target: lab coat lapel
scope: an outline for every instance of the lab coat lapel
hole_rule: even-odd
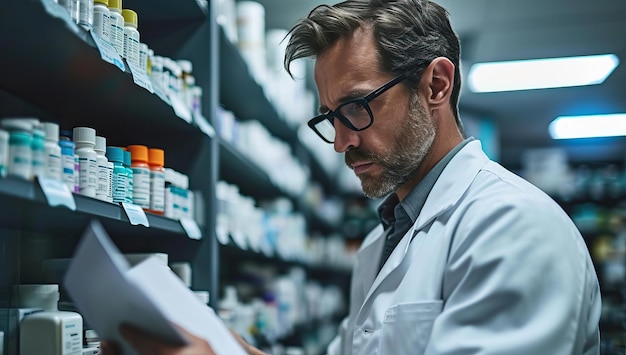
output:
[[[364,241],[357,255],[357,260],[359,275],[356,275],[355,280],[359,280],[362,282],[361,287],[362,294],[360,296],[362,301],[371,288],[373,281],[377,274],[378,270],[380,256],[384,245],[384,235],[385,233],[381,225],[380,225],[374,229]],[[358,295],[353,295],[354,297]],[[356,304],[361,304],[360,302]]]
[[[392,253],[384,266],[376,276],[375,272],[378,265],[371,260],[379,260],[379,256],[382,251],[383,238],[378,238],[379,246],[370,250],[368,255],[362,255],[363,259],[370,258],[370,267],[374,267],[374,281],[371,287],[367,290],[363,305],[372,297],[378,287],[403,261],[411,244],[414,235],[440,215],[455,205],[473,181],[479,171],[489,160],[483,152],[479,141],[475,140],[469,143],[455,155],[446,167],[433,187],[414,225],[403,237]],[[367,286],[368,282],[363,285]]]

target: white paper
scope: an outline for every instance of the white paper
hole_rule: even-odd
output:
[[[64,285],[82,316],[103,339],[112,340],[120,344],[124,355],[137,354],[123,339],[119,333],[119,328],[122,323],[128,323],[171,343],[185,344],[185,339],[171,323],[177,324],[188,331],[205,339],[209,342],[218,355],[245,355],[245,353],[223,323],[208,306],[202,304],[188,288],[168,269],[152,257],[131,269],[124,257],[111,241],[99,222],[92,222],[84,234],[65,276]]]
[[[221,319],[215,314],[214,310],[202,302],[169,268],[158,262],[157,258],[149,258],[131,269],[127,274],[128,278],[134,282],[136,286],[146,294],[150,295],[155,303],[165,314],[170,321],[180,326],[199,337],[207,340],[216,354],[221,355],[247,355],[244,350],[235,339]]]

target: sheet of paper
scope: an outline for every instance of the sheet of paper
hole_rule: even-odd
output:
[[[131,269],[127,275],[142,292],[150,295],[155,304],[161,309],[169,320],[197,336],[207,340],[217,355],[247,355],[244,350],[235,339],[221,319],[215,313],[213,309],[201,302],[193,292],[167,267],[154,258],[149,258]]]
[[[123,323],[128,323],[136,326],[167,341],[183,344],[187,341],[169,321],[167,314],[162,308],[163,304],[156,304],[151,294],[146,294],[142,289],[137,287],[126,275],[130,269],[127,261],[111,241],[100,223],[92,222],[85,232],[67,271],[64,280],[64,286],[84,319],[98,334],[103,339],[114,340],[122,346],[123,354],[135,354],[134,350],[125,342],[119,333],[119,326]]]

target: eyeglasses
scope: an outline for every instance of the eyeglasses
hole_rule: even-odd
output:
[[[406,78],[403,73],[364,97],[352,99],[345,102],[338,106],[335,110],[315,117],[308,121],[308,126],[321,138],[328,143],[334,143],[336,132],[334,126],[334,119],[338,118],[340,122],[353,131],[362,131],[370,127],[373,123],[374,119],[372,111],[368,103]]]

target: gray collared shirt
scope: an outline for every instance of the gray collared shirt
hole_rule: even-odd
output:
[[[380,270],[393,250],[415,222],[424,205],[429,194],[442,172],[449,162],[466,144],[475,139],[471,136],[460,143],[443,157],[426,175],[409,193],[401,202],[400,202],[395,192],[388,196],[378,208],[378,213],[386,233],[386,239],[385,244],[379,265]]]

